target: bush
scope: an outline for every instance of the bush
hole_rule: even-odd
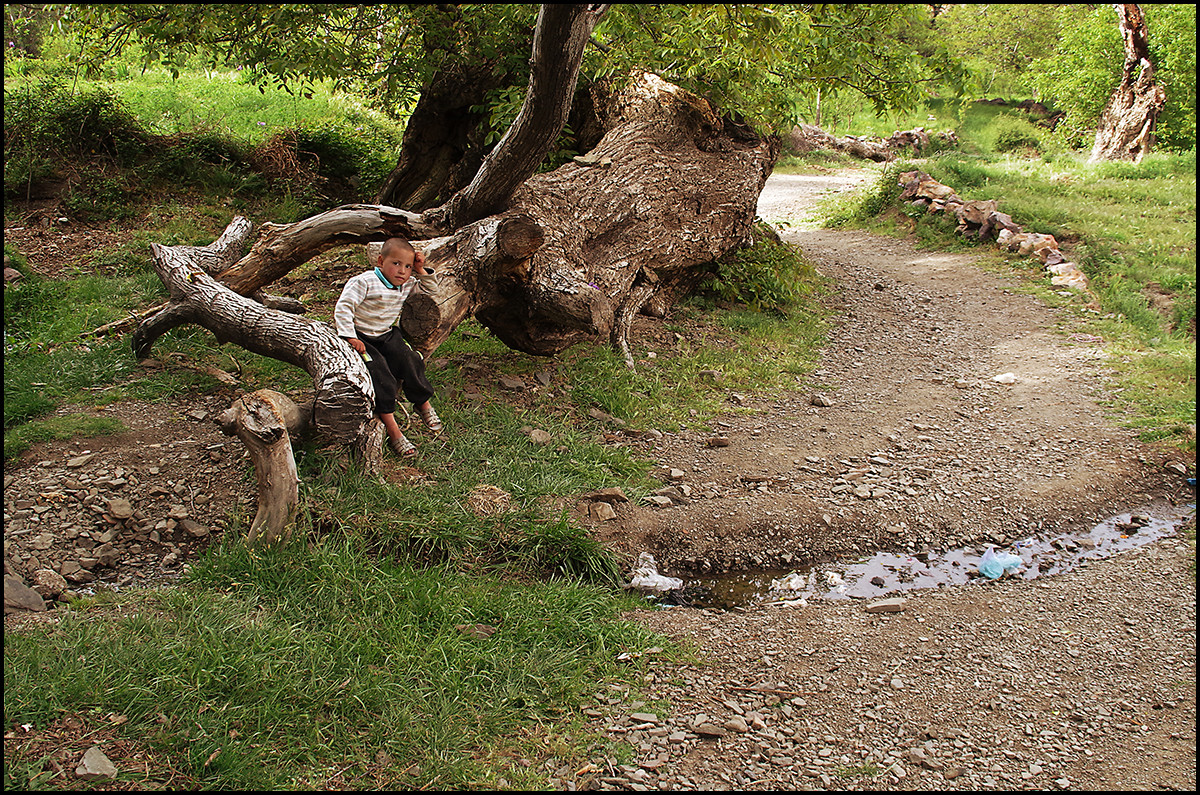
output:
[[[106,90],[98,88],[77,94],[65,88],[56,80],[48,79],[23,85],[5,93],[5,150],[6,162],[11,154],[23,150],[54,157],[71,156],[76,158],[106,156],[123,165],[132,165],[145,149],[148,136],[134,117],[120,100]]]
[[[749,306],[757,311],[785,314],[803,297],[811,280],[806,276],[811,269],[796,249],[780,241],[767,224],[759,223],[753,228],[753,245],[728,254],[718,264],[717,271],[707,286],[720,299]]]
[[[1004,153],[1026,151],[1035,151],[1041,148],[1041,141],[1037,128],[1029,122],[1007,115],[998,117],[995,127],[995,140],[993,146],[994,151]]]

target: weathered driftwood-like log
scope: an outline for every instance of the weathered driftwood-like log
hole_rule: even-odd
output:
[[[210,275],[216,276],[234,265],[244,254],[253,226],[249,220],[241,216],[235,216],[217,240],[205,247],[175,246],[180,256],[187,256],[195,267]],[[124,329],[135,324],[150,324],[140,331],[143,339],[155,339],[177,324],[170,315],[160,317],[161,313],[168,308],[170,304],[162,304],[151,308],[140,311],[122,319],[94,329],[91,334],[97,336]],[[275,297],[269,296],[258,296],[267,299],[266,303]],[[164,330],[155,333],[155,329],[160,327]]]
[[[287,538],[294,524],[299,502],[299,479],[292,449],[291,438],[300,433],[309,425],[310,413],[279,392],[264,389],[238,398],[218,419],[222,429],[228,435],[236,435],[245,444],[255,466],[258,491],[257,498],[257,512],[247,534],[248,544],[260,540],[269,544]]]
[[[404,210],[376,205],[345,205],[289,225],[264,224],[250,252],[220,276],[221,282],[240,295],[251,295],[327,249],[342,245],[385,240],[396,235],[409,239],[425,239],[437,235],[436,230],[421,222],[419,215]]]
[[[922,127],[904,131],[895,131],[888,139],[870,139],[857,136],[843,136],[839,138],[815,126],[802,124],[794,127],[788,138],[788,150],[798,154],[818,150],[839,151],[861,159],[883,162],[894,160],[907,150],[911,150],[920,155],[928,150],[934,138]],[[946,145],[957,145],[957,138],[952,131],[945,131],[934,136]]]
[[[365,365],[357,354],[326,324],[270,309],[230,290],[194,266],[192,251],[152,245],[153,265],[171,294],[170,312],[176,325],[186,322],[196,323],[213,332],[219,342],[232,342],[248,350],[299,366],[313,377],[316,390],[313,418],[317,431],[332,441],[354,444],[373,417],[374,391]],[[140,339],[135,335],[135,351],[143,356],[147,354],[154,339]]]
[[[1155,70],[1149,56],[1148,31],[1143,10],[1136,4],[1114,4],[1124,43],[1125,55],[1121,81],[1105,108],[1101,116],[1089,162],[1108,160],[1128,160],[1138,163],[1153,146],[1156,121],[1165,104],[1165,91],[1155,80]]]
[[[395,235],[410,238],[428,237],[434,232],[415,214],[393,208],[371,205],[346,205],[289,225],[265,224],[249,253],[231,262],[230,252],[244,249],[251,227],[244,218],[236,217],[218,240],[205,248],[175,247],[176,256],[186,260],[189,267],[213,276],[235,293],[254,298],[266,306],[294,313],[300,313],[304,308],[291,299],[263,294],[263,288],[323,251],[339,245],[385,240]],[[152,345],[163,334],[186,322],[193,322],[189,308],[168,304],[159,311],[143,317],[133,338],[134,352],[140,358],[147,356]]]

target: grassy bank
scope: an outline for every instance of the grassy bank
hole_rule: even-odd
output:
[[[232,540],[196,566],[186,586],[136,595],[88,597],[64,612],[52,630],[5,632],[5,724],[56,728],[69,718],[106,739],[115,736],[144,750],[147,767],[124,765],[119,780],[141,786],[249,790],[349,788],[454,789],[539,788],[548,772],[587,754],[598,740],[577,731],[581,704],[592,703],[606,682],[634,678],[638,668],[616,662],[620,651],[643,651],[658,642],[618,616],[627,603],[599,587],[463,573],[444,567],[421,568],[363,555],[360,547],[334,535],[254,554]],[[23,754],[20,739],[6,739],[5,789],[72,788],[73,782],[55,774],[51,759]]]

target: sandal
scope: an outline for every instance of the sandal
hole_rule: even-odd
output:
[[[431,404],[424,409],[418,409],[418,412],[424,421],[428,429],[435,434],[442,430],[443,425]]]
[[[415,456],[418,453],[416,447],[403,434],[398,438],[388,438],[388,447],[398,456],[404,458]]]

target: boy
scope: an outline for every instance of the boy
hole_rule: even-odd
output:
[[[334,319],[337,332],[359,353],[364,355],[375,392],[375,412],[384,425],[391,450],[400,457],[415,456],[416,448],[403,434],[395,418],[397,392],[401,388],[431,431],[437,434],[443,427],[429,400],[435,392],[426,378],[423,358],[407,344],[399,327],[400,314],[404,301],[418,284],[418,280],[412,278],[414,270],[425,276],[424,256],[402,238],[391,238],[382,245],[374,271],[366,271],[348,280],[335,306]]]

